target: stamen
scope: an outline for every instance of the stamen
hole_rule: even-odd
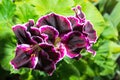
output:
[[[30,57],[35,57],[37,55],[34,53],[30,55],[32,56]]]
[[[41,49],[39,45],[37,44],[32,47],[33,51],[39,51],[37,52],[41,51]]]
[[[26,48],[25,50],[26,52],[31,50],[31,48]]]
[[[62,40],[60,39],[62,38],[58,37],[55,39],[55,42],[54,44],[56,47],[57,43],[58,43]]]

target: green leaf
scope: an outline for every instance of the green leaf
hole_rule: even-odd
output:
[[[105,76],[109,74],[114,74],[115,66],[116,65],[109,66],[111,65],[104,65],[104,70],[100,72],[100,75]]]
[[[70,76],[69,80],[80,80],[75,76]]]
[[[102,16],[99,11],[98,11],[94,5],[87,0],[73,0],[75,1],[75,5],[79,5],[82,6],[82,9],[85,14],[86,14],[86,18],[92,22],[94,26],[94,27],[97,32],[98,38],[103,31],[105,27],[106,27],[105,22]]]
[[[103,30],[102,36],[107,39],[111,39],[118,40],[118,32],[117,28],[113,26],[113,23],[112,23],[109,15],[107,14],[104,15],[104,16],[106,20],[106,26],[107,26],[104,31]]]
[[[60,80],[67,80],[71,79],[71,76],[73,76],[78,79],[75,80],[79,80],[80,75],[79,72],[75,66],[71,64],[69,64],[63,61],[61,65],[61,67],[60,65],[57,71],[58,75],[59,73]]]
[[[23,3],[20,4],[22,5],[17,5],[20,3],[16,3],[17,6],[16,15],[17,16],[16,23],[24,23],[28,21],[30,20],[28,19],[34,19],[35,21],[39,18],[38,17],[34,8],[34,7],[27,3],[23,2]]]
[[[80,75],[84,75],[86,71],[87,67],[87,65],[88,65],[86,61],[82,59],[78,60],[80,61],[74,61],[73,65],[77,68],[80,74]]]
[[[100,0],[99,3],[99,7],[98,7],[101,13],[102,11],[103,13],[105,5],[107,1],[108,0]]]
[[[73,14],[73,10],[72,12],[71,8],[74,4],[74,1],[72,0],[33,0],[35,1],[31,0],[30,3],[35,6],[36,9],[38,14],[41,15],[48,14],[46,13],[54,12],[60,14],[65,15],[69,16],[67,15],[72,15]]]
[[[19,77],[21,78],[19,79],[24,80],[35,80],[35,79],[31,73],[32,73],[32,70],[28,71],[27,73],[27,71]]]
[[[1,51],[4,55],[3,57],[5,57],[0,61],[2,62],[0,62],[3,69],[10,71],[10,69],[13,67],[10,65],[10,61],[13,59],[14,55],[15,47],[14,45],[10,45],[6,44],[5,48],[4,46],[4,51],[5,52]]]
[[[105,13],[111,13],[113,9],[117,2],[117,0],[108,0],[110,1],[106,0],[99,0],[98,5],[97,5],[100,11],[100,12],[104,14]]]
[[[15,10],[15,4],[13,4],[11,0],[2,0],[2,2],[0,4],[0,27],[4,27],[4,26],[8,27],[6,26],[10,27],[12,26],[10,25],[14,24],[12,22],[12,18],[14,14]]]
[[[11,26],[12,28],[13,22],[13,20],[12,22],[15,10],[15,4],[12,3],[11,0],[2,0],[0,3],[0,35],[1,39],[7,35],[8,34],[13,34],[12,31]]]
[[[120,45],[112,41],[107,40],[99,47],[98,52],[99,53],[119,53],[120,51]]]
[[[120,8],[120,2],[118,2],[116,6],[114,8],[111,14],[110,13],[111,22],[112,22],[114,27],[118,27],[117,26],[120,22],[120,16],[119,12]]]
[[[12,35],[14,34],[5,33],[4,37],[1,37],[0,40],[0,52],[1,50],[0,55],[0,63],[3,69],[10,71],[10,70],[12,67],[10,64],[10,60],[13,59],[15,52],[14,54],[16,45],[16,40],[14,36]]]
[[[116,43],[111,41],[110,44],[110,51],[113,53],[120,53],[120,45]]]
[[[86,74],[91,77],[94,77],[95,75],[94,70],[88,65],[86,69]]]
[[[112,53],[117,53],[119,52],[114,49],[117,49],[120,50],[120,49],[118,49],[118,43],[117,45],[115,42],[107,40],[100,40],[100,41],[97,52],[96,56],[93,58],[92,59],[96,65],[94,65],[96,69],[95,70],[98,76],[99,75],[102,76],[100,75],[104,76],[109,75],[113,75],[114,73],[114,71],[116,67],[115,61],[116,61],[117,56],[114,54]]]

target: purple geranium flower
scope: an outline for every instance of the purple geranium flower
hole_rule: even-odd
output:
[[[74,18],[74,16],[66,17],[53,13],[49,14],[45,16],[44,16],[38,20],[36,25],[38,28],[42,28],[44,34],[51,35],[53,33],[55,34],[56,31],[57,34],[55,38],[55,36],[49,37],[49,38],[47,42],[50,43],[50,41],[49,40],[52,39],[51,43],[55,45],[56,46],[57,46],[63,45],[64,47],[64,51],[66,55],[67,56],[71,58],[76,58],[78,59],[82,56],[79,54],[82,49],[86,49],[89,52],[93,53],[94,55],[96,54],[94,50],[92,50],[92,43],[95,43],[97,39],[96,32],[93,28],[93,26],[90,21],[87,21],[85,17],[85,14],[81,11],[81,7],[79,6],[76,7],[72,9],[75,11],[76,14]],[[47,29],[46,31],[48,25],[49,26],[49,30],[50,30],[50,28],[54,30],[49,31]],[[56,41],[57,41],[57,45],[56,45]],[[45,26],[44,27],[44,28],[41,27]],[[53,31],[54,31],[54,32],[50,32]],[[59,42],[58,40],[59,38]],[[60,53],[62,53],[61,51]],[[60,50],[60,47],[59,48]]]
[[[81,10],[81,7],[79,6],[76,7],[72,9],[74,10],[76,15],[67,17],[63,16],[53,13],[51,13],[38,19],[38,20],[35,26],[33,20],[31,20],[27,23],[23,25],[17,25],[13,27],[13,30],[18,40],[18,44],[17,45],[15,58],[11,61],[11,63],[15,69],[18,69],[22,67],[27,67],[29,68],[41,70],[48,73],[48,74],[52,75],[52,74],[56,67],[57,62],[64,58],[65,55],[71,58],[79,59],[81,56],[80,52],[81,52],[82,49],[86,49],[87,51],[93,53],[95,56],[95,52],[92,48],[92,44],[96,42],[97,39],[96,32],[93,28],[93,26],[90,21],[86,20],[85,15]]]
[[[46,43],[46,38],[47,40],[48,36],[44,34],[41,34],[40,30],[37,28],[32,26],[34,26],[33,22],[34,24],[33,20],[30,20],[29,22],[24,25],[17,25],[13,27],[13,30],[18,40],[18,45],[17,45],[15,58],[11,61],[11,63],[15,69],[18,69],[22,67],[26,67],[30,68],[37,69],[44,71],[50,74],[51,75],[55,69],[56,68],[56,64],[60,59],[60,53],[58,52],[57,51],[52,44],[50,44]]]

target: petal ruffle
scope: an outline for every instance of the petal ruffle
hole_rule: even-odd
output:
[[[22,25],[17,25],[12,28],[18,40],[19,44],[34,44],[35,43],[31,38],[31,34],[28,32],[26,27]]]
[[[38,37],[43,39],[45,42],[47,38],[48,40],[48,36],[43,34],[41,34],[39,29],[35,27],[31,27],[29,31],[30,32],[32,37],[38,36],[35,38],[37,38],[37,42],[40,43],[42,41],[38,42]]]
[[[42,26],[40,27],[40,31],[43,35],[43,33],[48,35],[48,43],[53,43],[54,44],[55,43],[55,39],[58,37],[59,33],[55,28],[51,26],[45,25],[46,26]]]
[[[58,15],[54,13],[50,13],[52,14],[49,14],[45,16],[44,16],[38,20],[36,26],[39,27],[44,26],[42,25],[47,25],[52,26],[58,30],[60,34],[63,34],[68,32],[72,30],[72,29],[71,25],[69,21],[66,17]]]
[[[24,24],[26,27],[28,32],[29,31],[32,29],[30,28],[34,26],[34,20],[32,19],[30,19],[29,22],[28,22]]]
[[[86,38],[85,40],[85,36],[81,33],[77,31],[74,31],[69,33],[63,37],[62,41],[66,48],[67,54],[66,55],[71,58],[79,58],[82,56],[79,54],[82,49],[85,48],[86,48],[87,44],[88,44]]]
[[[78,18],[74,17],[68,17],[68,20],[71,22],[73,30],[75,31],[79,31],[82,32],[83,24],[80,23]]]
[[[43,41],[43,39],[41,37],[37,36],[32,36],[32,39],[37,43],[42,43]]]
[[[31,52],[30,54],[29,52],[31,49],[29,45],[23,44],[21,45],[19,45],[17,46],[15,58],[11,61],[12,66],[16,69],[18,69],[22,67],[34,68],[36,66],[37,58],[36,56],[31,56]]]
[[[34,27],[34,20],[32,19],[30,19],[29,22],[25,23],[25,26],[28,28],[32,27],[33,25]]]
[[[30,27],[32,28],[28,31],[30,32],[32,36],[40,36],[40,32],[38,28],[34,27]]]
[[[76,16],[79,20],[80,23],[84,23],[85,21],[85,15],[82,11],[80,6],[75,6],[77,7],[73,8],[73,10],[76,14]]]
[[[37,64],[35,68],[35,69],[43,71],[49,74],[50,75],[52,75],[53,72],[56,68],[55,63],[48,58],[47,54],[41,53],[40,54],[38,57],[39,57],[38,60]]]
[[[63,59],[66,54],[67,54],[66,49],[64,45],[65,44],[60,43],[59,48],[58,46],[58,50],[60,53],[60,60]]]
[[[48,44],[42,43],[38,46],[40,46],[45,54],[48,54],[49,58],[50,59],[54,62],[56,63],[58,61],[60,57],[60,53],[56,51],[56,50],[52,44]]]
[[[86,23],[84,25],[83,31],[86,35],[87,33],[87,37],[90,43],[95,43],[97,39],[96,31],[93,29],[93,25],[88,21],[86,21]]]

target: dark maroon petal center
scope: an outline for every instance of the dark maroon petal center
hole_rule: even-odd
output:
[[[65,17],[52,13],[50,14],[49,14],[46,16],[44,16],[38,20],[37,25],[37,27],[42,27],[40,26],[47,25],[52,26],[58,30],[60,34],[60,35],[68,32],[72,30],[71,24],[70,24],[69,20]]]
[[[87,40],[86,40],[84,35],[81,33],[77,31],[72,31],[74,32],[71,32],[66,35],[62,38],[62,41],[65,46],[67,51],[67,55],[72,58],[79,57],[80,57],[80,54],[79,54],[81,50],[87,46]]]

